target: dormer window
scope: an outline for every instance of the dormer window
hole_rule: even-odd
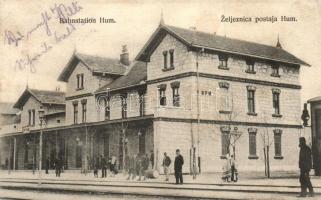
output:
[[[256,73],[255,70],[254,63],[256,63],[252,60],[246,60],[246,64],[247,68],[246,69],[246,73],[252,73],[252,74]]]
[[[280,77],[279,70],[280,66],[279,68],[279,65],[275,64],[276,65],[272,65],[272,71],[271,76],[278,77]]]
[[[75,89],[80,90],[84,88],[84,74],[77,74],[77,88]]]
[[[218,65],[219,69],[226,69],[224,70],[228,69],[227,60],[228,60],[228,56],[224,54],[220,54],[219,57],[219,67]]]

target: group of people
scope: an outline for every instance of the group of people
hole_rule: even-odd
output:
[[[133,180],[138,176],[138,181],[145,180],[149,178],[149,174],[148,173],[152,174],[154,167],[154,154],[152,150],[149,154],[126,155],[125,160],[125,164],[124,168],[128,175],[127,180]],[[111,156],[107,161],[103,154],[100,157],[96,159],[94,167],[94,177],[98,177],[99,170],[101,170],[101,178],[107,177],[107,168],[111,172],[111,176],[117,174],[116,164],[116,160],[117,160],[115,156]],[[182,169],[184,162],[183,156],[180,154],[180,150],[178,148],[176,151],[176,155],[174,163],[174,171],[176,182],[176,184],[183,184],[183,178]],[[165,181],[169,181],[170,170],[170,166],[172,162],[170,158],[165,151],[162,165],[164,169]]]
[[[233,181],[236,182],[238,181],[238,174],[236,162],[234,156],[235,155],[231,155],[227,154],[226,157],[226,162],[224,166],[223,167],[223,172],[222,179],[227,182]]]
[[[136,177],[136,176],[140,176],[138,180],[142,180],[142,176],[144,181],[148,178],[146,173],[149,168],[150,165],[152,170],[154,167],[154,155],[152,150],[149,156],[149,154],[126,155],[124,168],[127,173],[128,171],[128,180],[137,178]],[[101,170],[101,178],[106,178],[107,176],[107,171],[108,169],[111,173],[110,177],[111,176],[115,176],[118,172],[117,167],[117,158],[113,155],[106,159],[104,155],[101,155],[101,156],[95,159],[93,168],[94,176],[98,178],[99,170]]]
[[[134,179],[137,177],[135,176],[139,176],[138,181],[142,180],[142,176],[144,181],[145,180],[148,178],[147,173],[147,172],[150,166],[152,170],[154,166],[153,152],[152,154],[152,151],[150,157],[148,154],[144,155],[139,154],[137,155],[127,156],[126,163],[126,169],[128,172],[128,176],[127,180]]]
[[[60,157],[56,158],[54,160],[54,166],[56,177],[60,177],[61,173],[63,169],[63,159]],[[45,173],[48,174],[49,174],[50,164],[50,159],[48,158],[46,159],[45,168]]]
[[[142,155],[144,154],[132,155],[127,155],[125,159],[125,169],[128,173],[127,180],[134,179],[139,175],[139,180],[146,180],[148,177],[148,171],[150,168],[153,172],[154,166],[154,154],[152,150],[149,156],[149,154]],[[309,189],[309,196],[314,196],[313,187],[310,180],[309,173],[312,167],[311,151],[310,147],[306,145],[306,141],[304,137],[300,137],[299,142],[300,151],[299,160],[300,176],[301,192],[299,197],[303,197],[307,196],[307,189]],[[93,165],[94,172],[94,176],[98,178],[98,172],[101,168],[101,177],[103,178],[107,177],[107,168],[111,172],[111,176],[115,176],[118,172],[117,171],[116,164],[117,160],[114,154],[107,159],[101,154],[95,161]],[[238,174],[237,165],[234,156],[227,154],[226,157],[226,163],[223,168],[223,172],[222,179],[227,182],[231,181],[238,182]],[[179,149],[177,149],[174,164],[174,171],[176,182],[176,184],[183,184],[183,179],[182,168],[184,164],[184,160],[181,154]],[[162,164],[164,171],[165,181],[169,181],[170,167],[172,162],[170,158],[165,151]],[[55,159],[54,164],[56,175],[56,177],[60,177],[61,172],[63,167],[63,160],[59,157]],[[47,158],[46,163],[46,174],[48,174],[49,167],[50,165],[49,158]]]
[[[107,176],[107,172],[108,168],[111,174],[110,176],[115,176],[118,172],[116,166],[116,162],[117,160],[115,156],[113,155],[107,158],[103,155],[103,154],[96,158],[93,164],[93,169],[94,175],[97,179],[98,177],[99,168],[101,171],[101,178],[106,178]]]
[[[176,155],[174,163],[174,171],[176,182],[176,184],[183,184],[183,177],[182,168],[184,164],[184,160],[182,154],[181,156],[180,151],[178,148],[176,151]],[[165,177],[165,181],[169,181],[169,179],[171,160],[169,156],[168,156],[166,152],[164,152],[164,156],[162,164],[164,171]]]

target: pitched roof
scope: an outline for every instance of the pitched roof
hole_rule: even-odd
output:
[[[0,102],[0,114],[14,115],[18,113],[20,110],[18,109],[13,107],[14,105],[14,103],[12,102]]]
[[[235,54],[246,56],[255,57],[268,60],[276,61],[293,64],[305,65],[310,66],[310,65],[298,58],[281,48],[237,39],[234,39],[226,37],[198,31],[160,24],[157,29],[143,48],[137,56],[136,59],[139,60],[146,60],[152,52],[155,47],[155,42],[159,42],[162,37],[168,33],[182,42],[188,46],[192,47],[196,47],[208,49]]]
[[[49,91],[43,90],[31,89],[27,88],[19,98],[18,101],[14,104],[14,108],[17,108],[22,109],[23,106],[30,97],[32,96],[38,101],[43,104],[59,104],[64,105],[65,103],[65,94],[64,92],[56,91]]]
[[[105,92],[109,87],[109,90],[116,90],[133,86],[137,85],[144,84],[147,78],[147,73],[146,64],[145,62],[135,61],[132,65],[128,72],[128,73],[112,82],[100,88],[95,92],[98,93]]]
[[[67,81],[69,77],[79,62],[82,62],[90,71],[100,73],[105,73],[115,75],[122,75],[124,74],[126,70],[126,66],[120,63],[119,59],[101,57],[97,56],[89,55],[78,53],[74,53],[69,61],[61,73],[58,78],[59,81]]]

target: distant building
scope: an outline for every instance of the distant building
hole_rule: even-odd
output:
[[[1,148],[1,164],[4,164],[6,158],[10,158],[10,164],[12,169],[32,169],[39,154],[39,132],[40,126],[39,124],[38,109],[44,109],[46,122],[44,128],[56,127],[64,125],[65,115],[65,97],[63,92],[39,90],[31,89],[27,88],[13,106],[16,110],[20,110],[21,121],[9,129],[5,129],[0,132],[2,137],[0,148]],[[56,147],[52,145],[52,140],[56,141],[54,132],[53,134],[46,134],[44,138],[45,142],[44,157],[50,157],[53,159],[54,155],[51,151],[56,151]]]
[[[309,65],[281,48],[279,41],[276,47],[238,40],[202,32],[170,26],[161,23],[133,61],[129,63],[129,53],[124,45],[120,59],[105,58],[74,53],[57,80],[67,83],[67,92],[56,99],[62,104],[50,104],[43,102],[43,106],[54,105],[58,113],[51,115],[57,118],[47,118],[48,126],[44,128],[44,155],[52,158],[58,155],[64,159],[64,169],[89,169],[94,160],[100,155],[116,155],[118,168],[123,170],[125,154],[144,154],[154,150],[155,168],[160,170],[163,152],[167,152],[170,157],[174,158],[176,148],[180,149],[185,161],[183,172],[191,172],[194,164],[200,172],[217,172],[221,170],[227,154],[235,154],[240,171],[264,171],[264,162],[267,152],[262,150],[269,148],[271,170],[297,170],[298,139],[301,129],[301,111],[299,74],[300,65]],[[22,110],[22,127],[29,131],[1,134],[1,140],[8,144],[14,138],[22,144],[28,144],[28,137],[33,138],[34,149],[38,147],[39,127],[31,127],[25,120],[31,108],[36,114],[39,107],[25,108],[30,98],[37,95],[27,89],[15,105]],[[25,169],[27,151],[11,150],[8,145],[3,148],[12,160],[16,169]],[[13,150],[17,146],[12,142]],[[59,117],[61,124],[56,123]],[[39,159],[36,152],[35,157]]]
[[[0,102],[0,126],[3,125],[18,123],[19,123],[20,117],[19,109],[13,108],[14,103],[4,102]]]

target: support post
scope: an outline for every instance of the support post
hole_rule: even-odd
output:
[[[9,151],[8,160],[8,167],[7,165],[8,169],[8,174],[12,173],[11,172],[11,158],[12,156],[11,147],[12,149],[11,144],[11,138],[9,138],[9,149],[8,153]]]
[[[88,163],[88,132],[86,124],[85,125],[85,168],[84,170],[85,176],[87,175]]]
[[[41,180],[42,176],[41,178],[42,162],[42,152],[43,140],[43,136],[42,123],[41,126],[40,132],[39,145],[39,160],[38,175],[38,185],[41,185]]]
[[[14,149],[12,150],[14,150],[13,155],[13,169],[15,172],[16,168],[16,152],[17,148],[16,141],[16,137],[14,137],[13,140]]]
[[[265,145],[263,149],[264,154],[264,158],[265,172],[265,176],[267,176],[267,163],[266,154],[266,150]]]

